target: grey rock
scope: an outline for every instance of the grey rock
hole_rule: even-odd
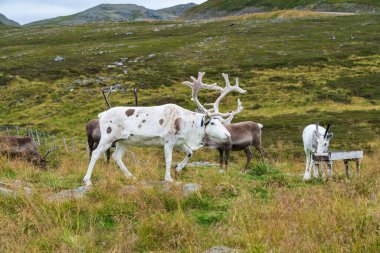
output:
[[[65,60],[65,58],[61,56],[56,56],[54,60],[56,62],[61,62]]]
[[[90,186],[82,186],[80,187],[75,189],[69,190],[64,190],[60,192],[53,194],[49,194],[47,197],[48,200],[53,201],[63,201],[73,199],[77,199],[83,197],[86,193],[92,189],[92,187]]]
[[[155,54],[149,54],[147,57],[147,59],[151,59],[151,58],[155,57]]]
[[[214,247],[209,249],[203,252],[206,253],[239,253],[239,251],[235,249],[223,246],[216,246]]]
[[[198,167],[205,166],[209,167],[214,166],[218,166],[220,165],[208,162],[190,162],[192,163],[187,163],[187,165],[185,166],[192,167]]]
[[[24,192],[24,193],[29,195],[33,193],[32,189],[24,186],[26,184],[19,180],[16,180],[15,182],[9,183],[0,182],[0,194],[7,196],[17,196],[19,192]]]
[[[192,195],[193,194],[197,192],[201,189],[201,185],[199,184],[188,183],[184,185],[183,185],[182,189],[182,193],[186,196]]]

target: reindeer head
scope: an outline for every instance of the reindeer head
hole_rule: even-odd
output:
[[[46,169],[47,165],[48,164],[50,160],[47,159],[48,155],[54,151],[55,149],[55,147],[52,148],[47,150],[46,154],[42,157],[42,156],[38,159],[37,159],[33,162],[38,166],[43,169]]]
[[[205,120],[205,130],[206,136],[212,139],[220,140],[220,141],[224,142],[228,141],[231,137],[230,133],[228,131],[225,127],[223,118],[219,117],[207,117],[206,115]]]
[[[328,133],[329,127],[330,129],[330,125],[329,123],[324,133],[320,133],[319,130],[319,126],[320,125],[316,124],[316,129],[314,133],[314,141],[315,139],[317,144],[317,148],[316,152],[319,153],[323,153],[327,152],[329,147],[329,143],[333,136],[333,133]]]
[[[188,86],[192,89],[192,101],[197,105],[200,112],[204,114],[204,118],[202,120],[202,126],[204,123],[205,129],[205,133],[207,137],[220,142],[225,142],[229,140],[231,136],[227,129],[225,128],[224,123],[224,117],[230,117],[242,111],[243,108],[241,104],[240,100],[238,100],[238,108],[236,111],[228,113],[223,113],[219,112],[219,103],[229,92],[233,91],[237,91],[241,93],[247,92],[243,90],[238,86],[238,80],[235,86],[231,86],[228,79],[228,75],[222,74],[226,81],[226,87],[224,88],[219,87],[216,83],[209,85],[203,83],[202,79],[205,73],[200,71],[198,74],[198,80],[191,75],[192,82],[186,81],[182,83]],[[206,109],[199,101],[197,96],[199,91],[201,88],[221,91],[221,94],[218,98],[213,104],[213,109]]]

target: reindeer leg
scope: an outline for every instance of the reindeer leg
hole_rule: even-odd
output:
[[[230,146],[227,146],[225,150],[225,154],[226,154],[225,158],[225,162],[226,172],[228,169],[228,165],[230,156],[230,152],[231,148]]]
[[[305,181],[310,180],[311,175],[310,174],[310,166],[311,160],[310,160],[311,158],[309,153],[307,153],[306,156],[306,167],[303,179]]]
[[[253,145],[255,148],[259,153],[262,161],[264,161],[264,152],[265,154],[263,147],[262,149],[261,143],[259,144],[255,142],[254,141]]]
[[[252,154],[249,147],[247,147],[244,151],[246,155],[247,159],[246,163],[242,171],[242,173],[245,173],[251,160],[252,156]]]
[[[172,182],[173,182],[173,180],[171,176],[171,170],[170,172],[172,159],[172,154],[174,146],[174,143],[170,142],[169,142],[164,145],[165,159],[166,165],[165,180],[165,181]]]
[[[103,138],[97,147],[93,152],[88,168],[87,172],[83,180],[86,186],[92,185],[91,180],[91,175],[97,160],[98,160],[101,154],[104,153],[105,150],[109,149],[112,144],[112,142],[107,142],[106,140],[102,141],[103,140]]]
[[[325,179],[326,179],[325,167],[326,163],[324,162],[322,162],[321,165],[322,178]]]
[[[223,158],[224,149],[220,148],[217,150],[219,151],[220,159],[220,168],[219,172],[222,173],[224,173],[223,164],[224,159]]]
[[[314,164],[313,169],[313,176],[316,178],[320,177],[319,176],[319,172],[320,164],[318,161],[317,165],[312,159],[313,163],[313,166]]]
[[[193,153],[192,150],[185,145],[182,145],[182,149],[187,155],[181,163],[177,165],[176,170],[178,173],[182,171],[182,170],[186,165],[188,161],[192,156]]]
[[[123,155],[125,152],[126,146],[127,145],[120,141],[116,143],[116,147],[115,151],[112,156],[115,160],[120,169],[122,170],[126,177],[131,178],[133,178],[133,176],[130,172],[125,165],[122,160]]]
[[[109,165],[109,161],[110,159],[111,153],[110,149],[107,149],[106,154],[107,165],[108,163]]]
[[[88,138],[89,155],[90,161],[91,159],[93,150],[95,149],[94,147],[94,143],[92,139]]]

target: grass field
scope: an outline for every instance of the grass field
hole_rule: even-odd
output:
[[[62,27],[54,26],[19,28],[0,27],[0,125],[15,125],[36,128],[53,133],[59,137],[72,137],[81,144],[76,152],[68,153],[59,148],[48,171],[41,171],[25,163],[0,158],[0,182],[20,180],[38,191],[32,196],[0,197],[0,252],[201,252],[213,246],[224,245],[246,252],[378,252],[380,248],[380,198],[379,194],[380,120],[380,15],[318,16],[289,12],[277,12],[266,17],[253,15],[207,22],[159,22],[103,23]],[[234,121],[252,120],[263,124],[263,144],[267,154],[265,163],[259,163],[257,153],[248,173],[242,176],[239,172],[244,163],[244,153],[232,153],[232,168],[225,174],[219,174],[217,168],[200,167],[187,169],[177,177],[178,181],[202,184],[201,193],[185,197],[177,189],[167,192],[142,187],[140,181],[158,181],[164,177],[163,149],[159,148],[132,148],[139,159],[148,161],[137,166],[130,158],[126,163],[138,180],[131,181],[124,178],[113,161],[108,167],[99,160],[93,175],[94,189],[81,199],[63,202],[50,202],[43,198],[44,194],[80,186],[88,164],[85,143],[85,123],[105,109],[100,90],[109,85],[120,84],[128,91],[113,93],[110,98],[112,106],[133,104],[132,87],[139,87],[139,105],[175,103],[192,110],[196,108],[189,99],[190,91],[180,83],[199,71],[206,71],[206,82],[223,84],[221,73],[229,73],[231,78],[239,77],[241,86],[249,92],[239,96],[245,109]],[[346,180],[342,163],[336,163],[334,178],[326,182],[317,179],[307,183],[302,182],[304,163],[301,135],[303,127],[314,122],[331,123],[334,136],[331,145],[332,150],[352,149],[365,151],[361,175]],[[204,150],[196,151],[192,161],[218,162],[217,152]],[[238,95],[227,97],[223,110],[234,108]],[[125,68],[107,66],[126,57]],[[202,93],[203,101],[216,99],[217,93]],[[126,185],[136,185],[137,191],[125,193]],[[174,162],[180,161],[184,155],[178,151],[174,156]],[[61,62],[53,62],[57,54],[66,58]]]

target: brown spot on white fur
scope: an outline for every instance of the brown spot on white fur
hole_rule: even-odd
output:
[[[142,119],[142,123],[145,123],[146,122],[145,118],[143,121]]]
[[[181,118],[176,118],[174,123],[175,133],[176,134],[178,134],[180,131]]]
[[[129,117],[133,115],[135,111],[134,109],[129,109],[127,110],[126,111],[126,115]]]
[[[164,119],[160,119],[159,121],[160,125],[162,125],[164,121]]]
[[[112,131],[112,128],[110,127],[107,128],[107,132],[109,135]]]

